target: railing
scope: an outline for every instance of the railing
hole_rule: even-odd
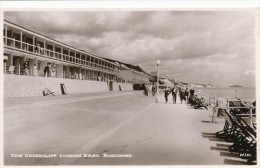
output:
[[[113,72],[117,72],[117,70],[106,66],[91,62],[87,61],[81,62],[82,60],[79,59],[66,54],[63,54],[59,52],[54,51],[48,48],[46,49],[42,47],[36,47],[35,45],[17,40],[14,38],[12,38],[4,36],[4,45],[10,47],[20,50],[33,53],[38,55],[41,56],[45,56],[58,60],[62,61],[76,64],[94,68],[101,69],[107,71]]]
[[[253,117],[253,112],[252,112],[256,107],[253,106],[251,101],[248,101],[249,106],[248,104],[248,106],[244,106],[243,108],[243,106],[239,107],[235,106],[234,107],[230,106],[230,102],[246,102],[243,100],[233,99],[233,100],[228,98],[226,99],[227,101],[227,111],[229,114],[231,108],[232,109],[249,109],[249,115],[240,115],[242,116],[245,118],[249,118],[249,123],[248,123],[252,128],[253,126],[253,121],[254,115]],[[237,114],[238,115],[239,117],[239,114]]]

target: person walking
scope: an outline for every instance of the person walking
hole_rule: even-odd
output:
[[[167,85],[166,88],[164,92],[164,95],[166,103],[168,102],[168,97],[170,93],[170,89]]]
[[[51,69],[51,77],[56,77],[56,66],[54,64]]]
[[[184,89],[180,87],[179,92],[180,99],[181,101],[181,105],[184,99],[185,101],[185,96]]]
[[[148,96],[148,92],[145,85],[146,84],[142,84],[142,86],[143,92],[145,96]]]
[[[176,104],[176,98],[177,90],[176,86],[174,86],[171,91],[172,93],[173,100],[173,104]]]
[[[24,63],[24,71],[26,76],[29,76],[30,75],[29,70],[30,66],[29,68],[29,61],[27,59]]]
[[[154,97],[157,90],[156,85],[156,84],[154,83],[152,87],[152,94]]]
[[[33,72],[34,76],[38,76],[38,72],[36,64],[34,64],[33,68]]]
[[[50,63],[47,63],[47,65],[44,69],[44,75],[45,77],[49,77],[50,76],[50,72],[51,68]]]
[[[184,95],[186,97],[184,97],[187,105],[189,102],[189,90],[187,86],[185,92],[184,90]]]

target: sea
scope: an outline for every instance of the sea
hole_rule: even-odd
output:
[[[233,98],[239,97],[240,99],[251,100],[256,100],[256,88],[252,87],[231,87],[227,88],[197,88],[193,90],[195,90],[195,94],[207,96],[213,97],[214,96],[221,98],[226,98],[224,99],[228,98],[226,97]]]

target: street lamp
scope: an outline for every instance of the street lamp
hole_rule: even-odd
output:
[[[160,100],[159,95],[159,68],[160,62],[161,61],[157,60],[157,93],[156,102],[157,104]]]

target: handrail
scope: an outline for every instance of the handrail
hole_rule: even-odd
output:
[[[64,54],[51,50],[47,48],[46,49],[41,47],[40,47],[39,51],[33,52],[33,48],[37,47],[36,46],[32,44],[21,41],[14,38],[12,38],[4,36],[7,40],[7,44],[3,44],[6,46],[14,48],[21,50],[26,51],[39,55],[41,55],[49,57],[53,57],[54,59],[66,62],[78,64],[82,66],[88,67],[92,67],[107,71],[114,72],[115,72],[115,69],[102,65],[96,64],[96,63],[83,60],[85,62],[87,62],[87,64],[81,63],[81,61],[83,61],[78,58],[73,57],[70,55]],[[18,43],[20,44],[19,46],[21,47],[16,47],[17,42]],[[11,41],[11,43],[9,46],[8,41]],[[73,60],[74,58],[74,61],[70,61]],[[32,51],[30,50],[31,48],[32,50]]]

